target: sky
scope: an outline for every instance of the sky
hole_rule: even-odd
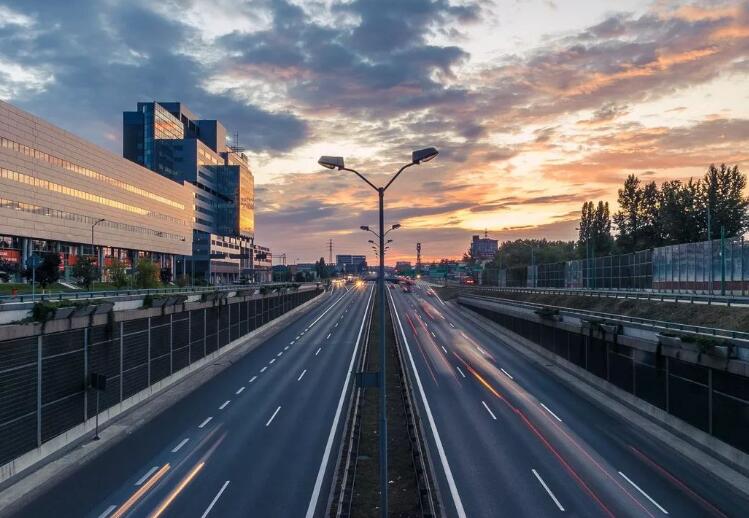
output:
[[[327,257],[329,238],[336,253],[372,253],[359,226],[377,224],[377,194],[351,173],[325,170],[316,164],[320,155],[344,156],[347,164],[380,185],[409,160],[412,150],[434,145],[441,152],[435,160],[409,169],[386,192],[386,224],[400,223],[386,261],[415,260],[416,243],[421,241],[424,260],[463,256],[474,233],[503,240],[524,237],[574,240],[582,202],[603,199],[615,204],[617,189],[629,173],[654,181],[701,176],[710,163],[737,164],[747,172],[749,152],[749,2],[645,0],[160,0],[0,0],[0,97],[120,155],[122,112],[145,100],[181,101],[202,118],[218,118],[248,151],[256,183],[256,241],[292,263]]]

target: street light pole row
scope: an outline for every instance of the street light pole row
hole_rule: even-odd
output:
[[[436,157],[438,152],[434,147],[413,151],[411,162],[405,165],[382,187],[377,187],[370,181],[356,170],[345,167],[343,157],[329,156],[322,156],[317,163],[326,168],[352,172],[378,193],[379,209],[379,233],[370,230],[368,226],[361,226],[362,230],[370,231],[378,237],[379,245],[379,268],[378,287],[379,309],[380,384],[379,460],[380,476],[380,512],[382,517],[387,517],[388,507],[387,433],[386,386],[386,363],[387,357],[385,345],[385,297],[384,284],[385,276],[384,269],[385,237],[387,233],[401,226],[397,224],[393,226],[386,233],[384,229],[384,194],[387,189],[406,168],[426,162]]]

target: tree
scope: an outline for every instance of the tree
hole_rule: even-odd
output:
[[[139,288],[148,289],[156,288],[159,284],[158,273],[158,267],[154,262],[147,258],[143,258],[138,261],[136,268],[136,284]]]
[[[622,249],[629,252],[634,252],[641,249],[653,239],[654,228],[653,211],[657,204],[657,188],[654,183],[649,184],[644,188],[640,185],[640,181],[633,173],[625,180],[623,188],[618,191],[618,203],[621,209],[612,217],[618,231],[617,240],[617,245]]]
[[[172,272],[170,268],[161,268],[160,273],[160,280],[162,284],[166,285],[170,283],[172,279]]]
[[[325,279],[330,277],[330,272],[329,274],[328,268],[325,262],[324,257],[321,257],[317,263],[315,263],[315,267],[317,274],[321,279]]]
[[[35,277],[36,282],[38,282],[43,289],[59,280],[61,260],[59,254],[50,252],[45,253],[41,254],[41,261],[34,274],[31,268],[26,268],[23,273],[24,277],[30,280]]]
[[[705,209],[705,220],[710,213],[710,236],[713,240],[719,236],[721,227],[723,227],[726,235],[731,236],[741,234],[747,227],[747,213],[749,202],[742,194],[747,184],[746,176],[739,171],[738,166],[731,168],[722,163],[719,168],[711,164],[703,178],[703,205]],[[704,235],[707,239],[707,230]]]
[[[297,271],[294,277],[294,281],[297,282],[305,282],[306,280],[305,272],[301,271]]]
[[[72,269],[72,275],[78,283],[86,286],[89,291],[92,289],[92,283],[98,276],[98,269],[94,263],[94,258],[89,256],[79,256],[75,264]]]
[[[569,260],[575,258],[575,241],[549,241],[545,239],[519,239],[514,241],[508,241],[501,243],[494,261],[494,267],[511,268],[533,264],[551,263]]]
[[[107,268],[107,272],[110,280],[118,290],[128,285],[128,278],[126,272],[125,264],[121,261],[119,259],[113,258],[110,264]]]
[[[664,182],[661,187],[660,192],[659,221],[661,240],[662,244],[673,244],[700,241],[706,229],[705,213],[702,207],[702,184],[700,180],[695,181],[690,178],[686,183],[676,180]]]

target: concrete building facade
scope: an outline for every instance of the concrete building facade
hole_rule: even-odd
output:
[[[10,104],[0,101],[0,259],[22,265],[30,254],[38,252],[60,253],[63,267],[67,273],[79,255],[95,256],[98,265],[105,265],[115,257],[132,266],[142,257],[148,257],[172,272],[176,272],[176,258],[192,254],[193,240],[194,194],[188,186],[178,183],[107,151]]]

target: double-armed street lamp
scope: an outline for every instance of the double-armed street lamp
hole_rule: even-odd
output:
[[[409,167],[429,161],[436,157],[439,152],[433,146],[412,152],[412,161],[402,167],[383,187],[378,187],[356,170],[345,167],[344,158],[333,156],[323,156],[318,160],[318,164],[326,168],[352,172],[378,193],[379,205],[379,232],[375,232],[367,226],[360,226],[362,230],[371,232],[378,238],[379,246],[378,252],[379,260],[378,292],[379,306],[380,385],[379,461],[381,494],[380,499],[380,512],[383,517],[387,517],[388,507],[387,432],[386,391],[386,364],[387,356],[385,346],[385,294],[384,287],[385,275],[384,270],[385,236],[390,232],[399,228],[401,224],[395,224],[385,232],[384,225],[384,193],[403,171]]]

